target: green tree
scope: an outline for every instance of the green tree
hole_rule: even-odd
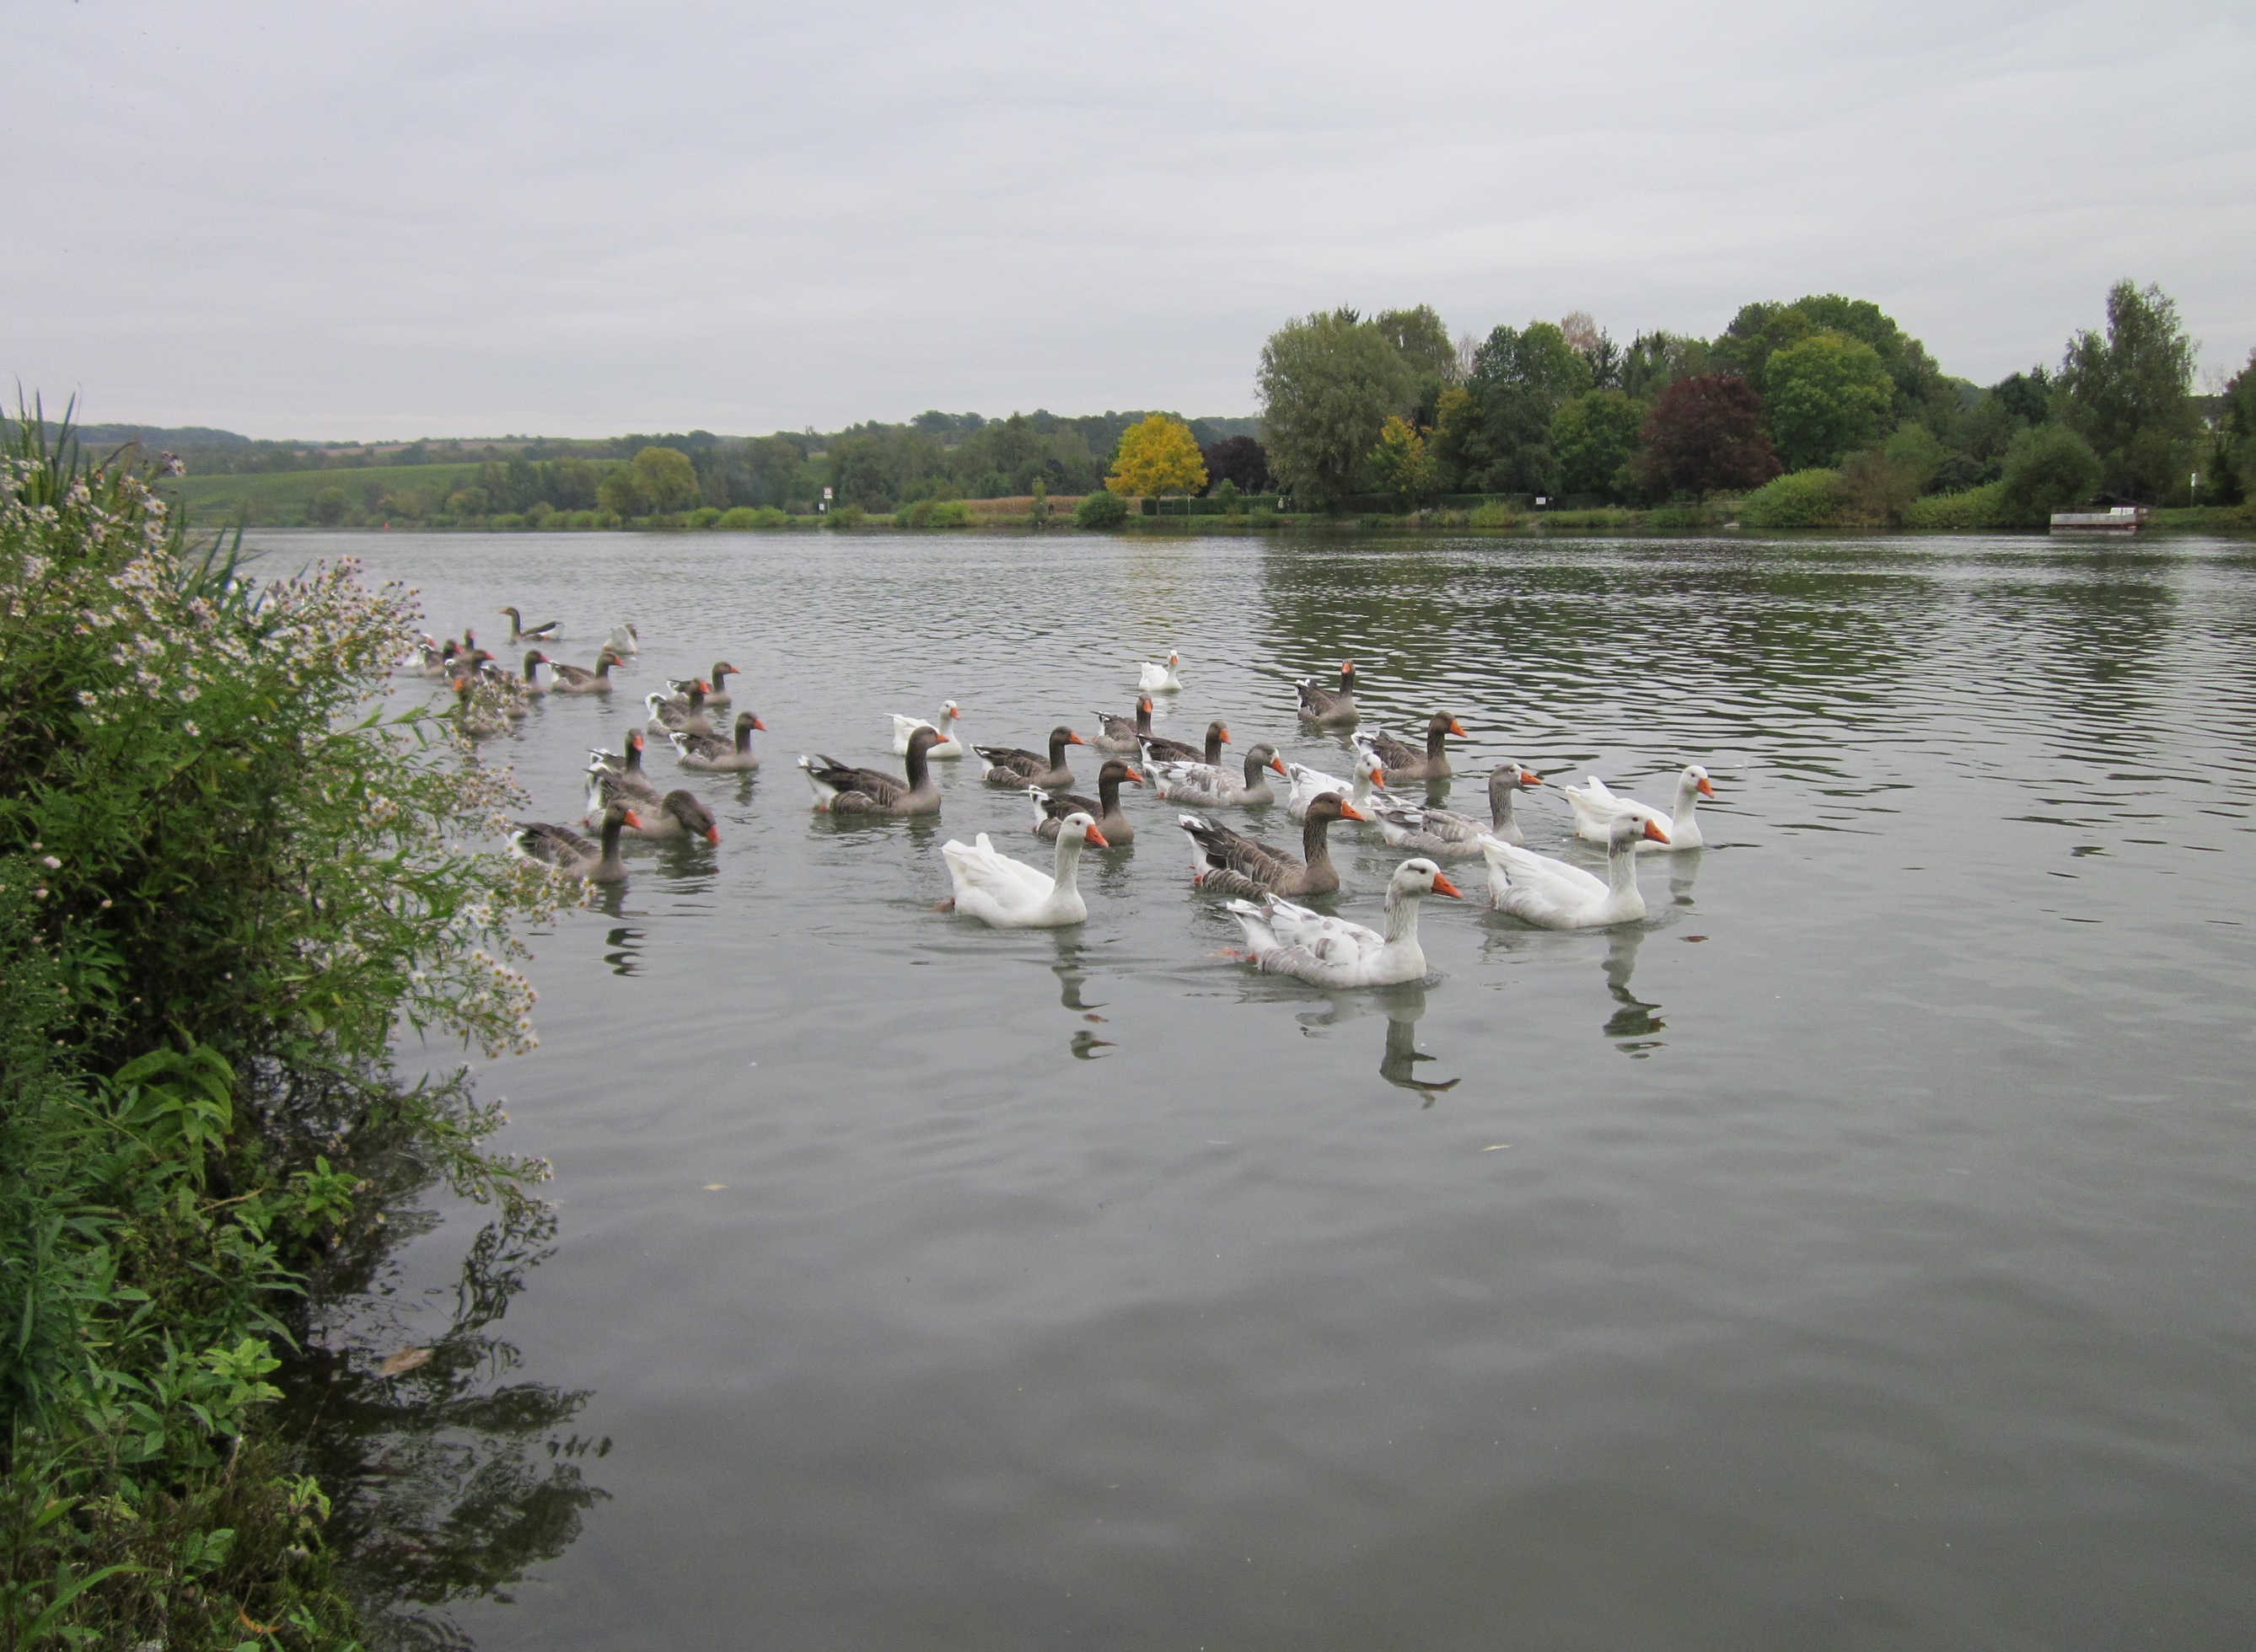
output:
[[[1341,309],[1290,322],[1271,335],[1264,346],[1258,376],[1264,405],[1264,439],[1273,471],[1290,492],[1322,503],[1355,491],[1364,462],[1388,417],[1414,411],[1419,389],[1416,374],[1382,330]]]
[[[670,446],[646,446],[637,453],[631,463],[641,491],[652,513],[673,513],[694,506],[701,496],[697,472],[688,454]]]
[[[1524,329],[1498,326],[1477,350],[1468,386],[1480,411],[1477,429],[1463,442],[1469,479],[1491,491],[1547,494],[1560,490],[1559,464],[1551,440],[1552,418],[1562,404],[1592,390],[1590,365],[1555,324],[1536,320]]]
[[[1392,496],[1405,510],[1431,487],[1435,464],[1419,430],[1398,415],[1385,420],[1378,440],[1367,457],[1368,472],[1378,489]]]
[[[1156,411],[1122,434],[1106,489],[1123,496],[1195,495],[1206,486],[1207,474],[1197,441],[1185,423]]]
[[[1894,390],[1879,353],[1864,342],[1826,329],[1814,333],[1771,352],[1765,365],[1764,397],[1769,431],[1789,471],[1834,466],[1848,453],[1872,445],[1886,425]]]
[[[2107,336],[2086,330],[2070,341],[2059,379],[2063,418],[2099,456],[2106,491],[2145,503],[2161,503],[2186,482],[2200,424],[2190,395],[2196,353],[2172,300],[2155,285],[2141,291],[2128,279],[2118,282],[2107,295]]]
[[[641,473],[630,462],[617,467],[603,476],[597,487],[598,508],[624,520],[631,520],[652,514],[652,508],[643,489]]]
[[[1421,305],[1412,309],[1383,311],[1373,322],[1411,369],[1417,384],[1414,425],[1430,427],[1435,418],[1441,393],[1456,381],[1457,372],[1456,348],[1441,317],[1431,306]]]
[[[2025,429],[2015,437],[2006,455],[2002,482],[2004,508],[2008,519],[2027,525],[2043,525],[2051,511],[2070,509],[2090,501],[2101,485],[2104,470],[2100,458],[2080,435],[2065,425],[2056,422]]]
[[[1619,390],[1597,390],[1564,403],[1552,418],[1551,439],[1559,461],[1562,490],[1569,494],[1598,494],[1617,497],[1622,489],[1625,467],[1636,451],[1645,412],[1636,401]]]
[[[320,525],[333,526],[341,522],[349,508],[349,501],[342,489],[333,486],[317,490],[308,503],[308,517]]]

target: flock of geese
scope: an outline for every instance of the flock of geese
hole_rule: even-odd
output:
[[[1047,869],[1003,853],[985,833],[941,846],[955,892],[947,907],[998,929],[1078,925],[1089,917],[1077,875],[1085,848],[1114,849],[1133,841],[1137,827],[1120,805],[1124,785],[1147,786],[1164,800],[1196,808],[1174,820],[1189,846],[1195,889],[1225,897],[1257,967],[1329,988],[1392,986],[1428,974],[1417,926],[1425,896],[1463,897],[1445,866],[1483,861],[1488,904],[1532,925],[1555,930],[1595,929],[1640,920],[1646,910],[1635,872],[1639,853],[1703,847],[1696,808],[1716,793],[1704,767],[1684,767],[1667,812],[1612,791],[1596,776],[1563,789],[1579,839],[1604,847],[1604,873],[1527,847],[1514,802],[1545,782],[1515,761],[1498,764],[1486,777],[1487,819],[1414,800],[1398,788],[1452,777],[1447,742],[1468,731],[1445,711],[1428,718],[1422,749],[1381,732],[1360,734],[1353,663],[1342,664],[1336,687],[1310,677],[1295,684],[1299,723],[1347,740],[1352,773],[1343,777],[1284,760],[1272,743],[1257,742],[1234,764],[1223,756],[1231,734],[1217,719],[1195,747],[1153,731],[1153,696],[1182,692],[1180,654],[1141,664],[1133,714],[1100,714],[1088,735],[1061,723],[1040,750],[969,742],[957,702],[945,700],[934,719],[891,718],[899,775],[821,755],[798,756],[816,810],[843,817],[930,817],[942,805],[932,763],[976,756],[988,785],[1025,793],[1033,833],[1055,844]],[[733,664],[719,659],[705,672],[645,696],[648,723],[628,731],[620,751],[591,750],[582,826],[521,822],[511,848],[568,876],[598,884],[623,882],[622,838],[721,840],[713,812],[688,789],[663,789],[643,767],[648,739],[664,738],[683,770],[746,773],[760,766],[750,737],[766,727],[751,709],[730,711]],[[466,631],[461,643],[427,637],[417,670],[451,684],[459,734],[471,742],[508,732],[538,696],[612,694],[615,673],[640,652],[634,627],[617,626],[588,668],[553,660],[541,645],[558,636],[554,623],[526,629],[517,609],[503,608],[523,670],[511,672]],[[1340,889],[1329,836],[1340,820],[1368,826],[1406,854],[1386,883],[1383,930],[1374,930],[1296,903]],[[1302,827],[1298,854],[1222,823],[1215,811],[1277,805],[1273,776],[1284,781],[1283,806]],[[1076,791],[1068,752],[1077,745],[1103,754],[1093,798]]]

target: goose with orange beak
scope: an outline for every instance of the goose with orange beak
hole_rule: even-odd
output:
[[[1076,883],[1083,845],[1109,847],[1110,844],[1089,813],[1075,812],[1060,823],[1053,871],[1049,874],[999,853],[984,833],[978,834],[971,845],[951,840],[941,848],[955,888],[953,910],[997,928],[1048,928],[1069,926],[1087,921],[1087,906]]]
[[[1700,799],[1716,798],[1708,770],[1696,763],[1683,769],[1677,782],[1673,813],[1660,812],[1634,799],[1612,793],[1597,776],[1588,777],[1583,786],[1563,788],[1576,820],[1576,835],[1592,842],[1610,843],[1612,820],[1626,812],[1652,820],[1660,827],[1661,838],[1657,847],[1650,838],[1639,840],[1639,849],[1653,846],[1678,851],[1704,848],[1704,840],[1695,814]]]
[[[1420,857],[1404,861],[1392,876],[1385,893],[1385,932],[1300,907],[1273,894],[1259,903],[1233,899],[1226,906],[1244,931],[1252,962],[1264,973],[1288,974],[1324,988],[1385,987],[1423,979],[1428,972],[1418,934],[1419,907],[1428,894],[1458,898],[1462,893],[1433,861]]]
[[[1447,736],[1467,737],[1467,730],[1455,716],[1438,711],[1428,719],[1423,753],[1382,730],[1362,742],[1379,758],[1385,768],[1385,781],[1390,787],[1407,781],[1449,778],[1454,772],[1444,747]]]
[[[1604,881],[1581,868],[1488,837],[1481,844],[1490,871],[1490,900],[1494,908],[1539,927],[1555,930],[1597,928],[1642,919],[1647,910],[1636,880],[1636,851],[1646,841],[1668,847],[1667,834],[1657,821],[1643,812],[1623,812],[1609,826],[1607,875]]]

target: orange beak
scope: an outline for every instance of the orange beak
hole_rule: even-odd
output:
[[[1124,778],[1134,784],[1141,784],[1145,783],[1143,775],[1132,768],[1124,770]]]
[[[1287,775],[1288,771],[1280,756],[1273,756],[1267,766],[1281,776]]]
[[[1455,898],[1462,898],[1462,892],[1447,876],[1436,874],[1433,882],[1433,889],[1435,893]]]
[[[1449,724],[1449,732],[1459,737],[1469,737],[1465,729],[1459,721],[1452,718]]]
[[[1341,805],[1341,813],[1343,818],[1358,821],[1365,821],[1368,818],[1357,811],[1351,803],[1343,801]]]
[[[1643,837],[1667,846],[1670,841],[1668,836],[1659,826],[1657,821],[1648,819],[1645,823]]]
[[[705,834],[709,843],[716,845],[722,840],[716,826],[709,827]]]
[[[1138,706],[1139,712],[1150,712],[1153,708],[1153,702],[1147,695],[1140,698]]]
[[[1085,741],[1076,734],[1068,734],[1068,743],[1076,744],[1086,744]]]
[[[1219,737],[1221,743],[1231,743],[1231,737],[1226,727],[1221,730]]]
[[[1703,796],[1712,799],[1716,796],[1713,788],[1709,779],[1704,777],[1698,783],[1698,791]]]
[[[1540,786],[1542,783],[1541,776],[1522,769],[1519,776],[1519,784],[1527,786]]]
[[[633,811],[630,810],[625,812],[624,819],[625,825],[639,830],[643,824],[638,815]]]
[[[1351,673],[1354,668],[1351,662],[1343,662],[1341,669],[1343,673]]]
[[[1086,833],[1086,841],[1100,847],[1110,847],[1109,841],[1093,824]]]
[[[766,732],[766,725],[755,714],[751,726],[753,729],[762,732]]]

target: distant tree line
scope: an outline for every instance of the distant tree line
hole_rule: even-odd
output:
[[[1916,498],[1992,489],[2022,513],[2081,497],[2141,503],[2239,503],[2256,479],[2256,372],[2245,368],[2214,398],[2193,395],[2194,349],[2168,296],[2125,280],[2108,293],[2105,330],[2078,333],[2056,368],[2036,367],[1985,388],[1945,376],[1922,344],[1872,302],[1829,294],[1746,305],[1713,340],[1648,332],[1621,346],[1585,313],[1455,339],[1430,306],[1365,316],[1348,307],[1293,320],[1268,339],[1258,365],[1266,462],[1278,485],[1308,505],[1383,494],[1406,506],[1455,494],[1516,495],[1595,503],[1651,503],[1758,489],[1781,477],[1822,475],[1829,510],[1847,519],[1901,521]]]

